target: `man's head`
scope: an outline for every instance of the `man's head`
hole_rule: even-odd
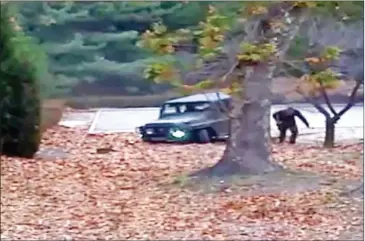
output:
[[[288,107],[286,110],[286,111],[289,115],[293,115],[295,111],[296,110],[292,107]]]

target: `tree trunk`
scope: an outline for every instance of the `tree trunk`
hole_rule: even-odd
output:
[[[324,145],[325,148],[330,148],[334,147],[335,137],[335,121],[330,118],[326,118],[325,136]]]
[[[217,164],[210,169],[210,174],[216,176],[231,175],[236,173],[245,174],[260,174],[277,169],[271,161],[270,137],[269,128],[271,101],[268,99],[271,95],[271,85],[272,75],[275,67],[268,64],[262,64],[253,67],[247,68],[244,88],[242,94],[245,102],[242,106],[242,100],[234,101],[233,115],[234,117],[231,123],[231,135],[222,158]]]

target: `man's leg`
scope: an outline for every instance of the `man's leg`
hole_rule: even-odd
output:
[[[279,143],[283,143],[285,139],[286,135],[287,128],[283,125],[278,125],[278,127],[280,134],[279,139]]]
[[[298,129],[296,125],[293,126],[289,128],[291,132],[290,142],[288,143],[295,144],[298,133]]]

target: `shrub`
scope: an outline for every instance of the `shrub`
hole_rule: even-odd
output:
[[[40,143],[40,106],[38,82],[37,81],[39,72],[39,65],[37,65],[37,53],[34,52],[35,49],[31,40],[25,36],[19,27],[16,23],[15,14],[10,4],[1,3],[0,30],[0,61],[1,65],[0,74],[0,127],[1,153],[7,155],[31,158],[37,151]]]

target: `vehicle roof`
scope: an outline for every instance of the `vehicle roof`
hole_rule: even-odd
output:
[[[180,103],[199,102],[203,102],[207,101],[210,102],[214,102],[220,100],[230,99],[232,97],[222,92],[218,92],[219,93],[219,97],[218,99],[217,92],[210,92],[211,93],[197,94],[191,95],[183,97],[170,100],[166,101],[165,104],[168,103]]]

